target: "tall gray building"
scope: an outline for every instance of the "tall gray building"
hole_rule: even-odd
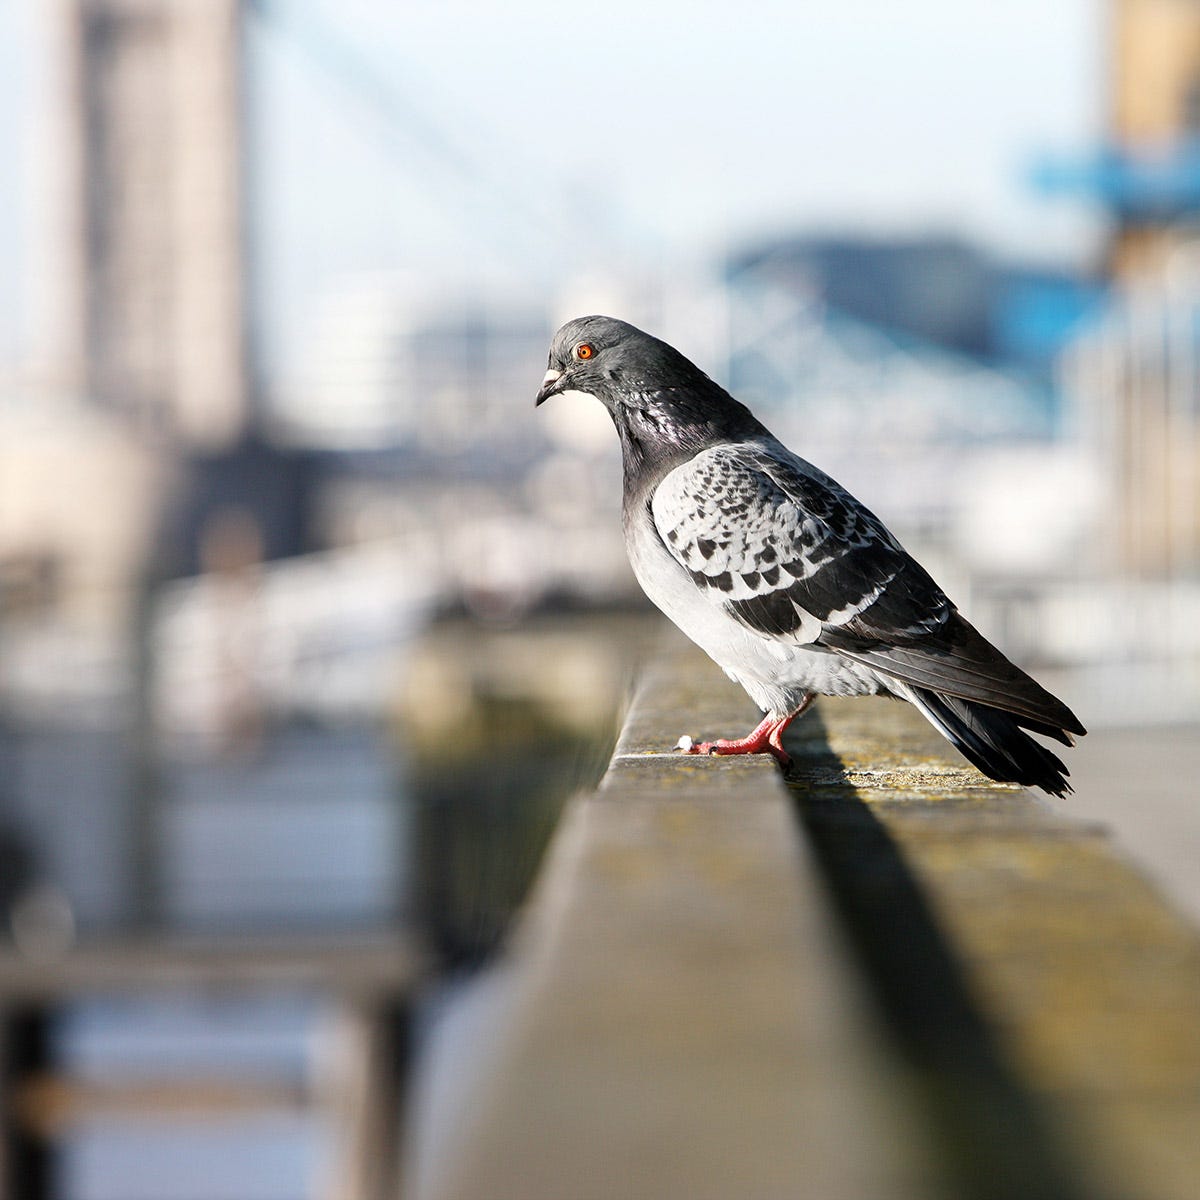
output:
[[[62,385],[89,401],[197,448],[217,449],[234,441],[245,427],[250,403],[243,212],[242,19],[240,0],[53,0],[51,17],[59,110],[51,227],[55,259],[50,348]]]

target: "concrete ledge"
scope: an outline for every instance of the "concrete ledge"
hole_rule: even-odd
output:
[[[825,701],[802,732],[790,785],[844,917],[906,1055],[956,1096],[958,1132],[973,1135],[989,1172],[1012,1170],[1004,1148],[980,1129],[997,1109],[1018,1107],[1021,1136],[1043,1156],[1042,1177],[1059,1176],[1046,1194],[1184,1200],[1200,1193],[1200,938],[1122,856],[1101,827],[1062,818],[1032,794],[992,783],[955,760],[954,753],[910,707],[883,701]],[[945,962],[918,951],[897,962],[885,942],[923,927]],[[921,1002],[939,1013],[942,1026],[912,1018],[911,1007]],[[963,1012],[946,1012],[946,992],[957,987]],[[966,1049],[955,1039],[973,1022],[974,1042]],[[991,1061],[979,1066],[981,1044]]]
[[[764,759],[694,759],[649,751],[685,712],[730,727],[754,718],[747,700],[690,658],[654,668],[637,694],[617,753],[598,792],[576,798],[569,808],[510,957],[514,991],[488,1079],[463,1123],[457,1160],[429,1195],[482,1200],[639,1200],[801,1197],[828,1200],[930,1196],[900,1078],[865,1012],[864,997],[834,929],[831,911],[776,766]]]
[[[826,1200],[954,1196],[1027,1200],[1095,1197],[1191,1200],[1200,1165],[1200,943],[1093,827],[1063,820],[1023,791],[993,784],[959,761],[912,709],[884,701],[823,702],[793,730],[796,764],[786,780],[769,759],[693,759],[668,751],[682,732],[706,736],[743,733],[756,718],[747,700],[698,653],[681,648],[656,662],[641,685],[603,785],[571,803],[509,957],[511,1002],[450,1166],[427,1192],[431,1200],[650,1197]]]

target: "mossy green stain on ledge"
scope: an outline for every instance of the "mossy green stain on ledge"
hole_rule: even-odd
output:
[[[964,1200],[1194,1200],[1200,1162],[1200,942],[1095,826],[1065,819],[1028,792],[990,781],[964,764],[910,706],[879,700],[821,700],[785,739],[795,763],[785,776],[769,758],[701,758],[672,751],[681,733],[704,739],[743,734],[757,719],[750,703],[698,651],[677,645],[649,665],[600,788],[572,800],[509,960],[515,998],[478,1103],[473,1132],[433,1200],[646,1197],[818,1196],[824,1200],[960,1197]]]
[[[914,907],[962,985],[960,1024],[978,1018],[976,1037],[992,1047],[992,1090],[945,1082],[958,1071],[953,1035],[910,1014],[901,1033],[947,1103],[947,1120],[964,1122],[967,1139],[987,1140],[988,1108],[1003,1104],[994,1091],[1018,1097],[1024,1114],[1038,1114],[1035,1131],[1059,1176],[1045,1194],[1190,1200],[1200,1173],[1200,937],[1120,855],[1101,827],[1060,817],[1038,798],[1014,786],[994,783],[956,760],[913,709],[898,704],[823,700],[814,707],[812,726],[787,741],[794,758],[787,781],[869,972],[893,1010],[931,1003],[929,974],[896,949],[912,931]],[[990,1147],[995,1194],[1003,1195],[1012,1152],[1030,1153],[998,1142]],[[991,1186],[977,1176],[967,1179],[969,1192]],[[1190,1118],[1193,1135],[1182,1144],[1178,1133]]]
[[[875,941],[916,936],[894,920],[898,877],[917,891],[933,938],[961,976],[961,1002],[969,1011],[950,1020],[950,1055],[916,1064],[928,1094],[938,1096],[948,1137],[958,1143],[959,1185],[971,1196],[1192,1198],[1200,1157],[1173,1137],[1189,1105],[1200,1133],[1200,947],[1195,934],[1121,857],[1100,826],[1061,817],[1038,797],[1017,786],[992,781],[966,763],[910,706],[883,699],[820,699],[784,738],[794,761],[784,776],[835,890],[849,886],[865,892]],[[697,758],[671,750],[681,732],[706,739],[745,732],[730,722],[730,689],[697,653],[684,649],[658,662],[627,723],[601,794],[686,797],[689,803],[735,803],[744,789],[764,786],[778,771],[768,759]],[[970,1073],[953,1078],[963,1025],[974,1027],[974,1054],[990,1060],[985,1087]],[[927,976],[908,981],[917,1004],[932,984]],[[1157,1123],[1143,1115],[1156,1106],[1170,1115]],[[997,1122],[1010,1128],[1007,1140],[991,1132]],[[756,715],[746,703],[744,723],[748,729]]]
[[[784,738],[794,762],[783,776],[834,889],[857,888],[876,943],[891,938],[901,947],[912,932],[893,920],[900,879],[917,894],[933,938],[960,974],[965,1017],[993,1058],[990,1088],[951,1079],[954,1057],[919,1066],[950,1124],[966,1121],[958,1137],[988,1141],[993,1108],[1017,1109],[1006,1117],[1023,1139],[993,1142],[964,1167],[959,1182],[972,1195],[1072,1196],[1193,1200],[1200,1175],[1200,1136],[1181,1146],[1177,1135],[1189,1113],[1200,1135],[1200,944],[1194,931],[1121,856],[1101,826],[1062,817],[1039,797],[1014,785],[993,782],[971,767],[908,705],[883,699],[820,699]],[[654,664],[653,679],[626,725],[604,788],[723,804],[778,773],[768,759],[698,758],[671,751],[681,732],[703,739],[740,735],[728,687],[698,653],[683,649]],[[1026,1176],[1020,1160],[1036,1156],[1031,1141],[1042,1145],[1041,1171]],[[918,1004],[930,986],[929,978],[911,978],[908,985]],[[903,952],[885,958],[891,970],[902,970]],[[756,715],[745,703],[745,728]]]

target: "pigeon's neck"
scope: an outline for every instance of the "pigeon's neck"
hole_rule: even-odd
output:
[[[626,495],[652,488],[676,466],[690,458],[704,448],[704,443],[685,437],[677,438],[650,433],[638,427],[637,421],[619,423],[618,430],[622,451]]]
[[[744,407],[722,392],[725,403],[717,407],[711,403],[692,406],[680,403],[674,396],[668,399],[658,392],[637,396],[625,403],[614,417],[622,448],[626,497],[652,489],[674,468],[710,447],[724,442],[754,438],[768,432]]]

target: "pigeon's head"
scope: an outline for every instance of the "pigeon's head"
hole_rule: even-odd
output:
[[[539,405],[553,395],[571,391],[593,395],[608,409],[624,441],[631,438],[644,445],[655,442],[696,445],[723,437],[762,429],[746,409],[673,347],[625,322],[610,317],[594,315],[574,319],[561,327],[552,340],[545,376],[535,402]]]
[[[629,394],[658,389],[668,382],[669,368],[697,371],[690,363],[671,347],[625,322],[609,317],[596,315],[577,318],[562,326],[552,340],[545,377],[536,399],[538,405],[553,395],[569,391],[578,391],[594,396],[610,407]]]

